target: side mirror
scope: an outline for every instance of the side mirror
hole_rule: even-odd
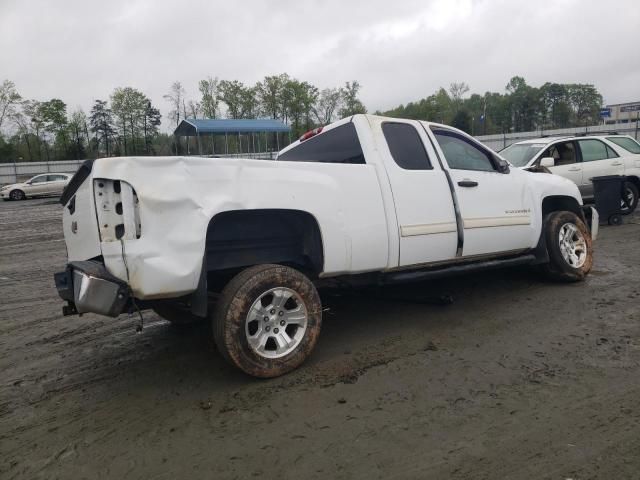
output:
[[[540,160],[540,166],[547,168],[556,166],[555,165],[555,159],[552,157],[545,157]]]
[[[506,174],[510,172],[510,168],[508,162],[502,159],[498,159],[498,171],[501,173]]]

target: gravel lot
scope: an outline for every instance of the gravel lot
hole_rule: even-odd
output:
[[[224,363],[212,346],[205,326],[178,330],[149,312],[144,330],[136,335],[134,322],[125,316],[109,319],[91,315],[63,318],[51,274],[63,268],[66,259],[61,230],[61,207],[51,200],[0,203],[0,475],[3,479],[62,478],[265,478],[576,479],[631,479],[640,477],[640,214],[628,219],[622,227],[603,227],[596,245],[595,268],[585,283],[568,285],[542,283],[527,269],[505,270],[375,292],[347,292],[322,296],[328,310],[321,339],[313,356],[299,371],[267,382],[249,378]],[[455,303],[444,306],[423,299],[451,294]]]

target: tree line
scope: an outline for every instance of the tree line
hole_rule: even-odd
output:
[[[516,76],[511,78],[505,87],[505,93],[487,92],[482,95],[475,93],[465,98],[470,88],[465,82],[452,83],[448,90],[441,88],[433,94],[420,100],[396,107],[388,111],[375,113],[393,117],[426,120],[452,125],[474,135],[529,131],[585,126],[600,123],[599,112],[602,105],[602,96],[594,86],[589,84],[564,84],[547,82],[538,88],[528,85],[523,77]]]
[[[87,114],[80,107],[69,113],[65,102],[57,98],[42,101],[22,98],[13,82],[5,79],[0,85],[0,161],[35,161],[92,158],[100,156],[135,155],[168,155],[185,152],[186,148],[170,134],[160,132],[162,118],[159,110],[143,92],[131,87],[116,87],[108,98],[96,100]],[[377,114],[403,118],[429,120],[451,125],[476,135],[573,127],[598,123],[602,97],[593,85],[546,83],[539,88],[528,85],[523,77],[515,76],[507,84],[504,92],[487,92],[483,95],[475,93],[468,96],[469,86],[464,82],[452,83],[448,89],[442,88],[428,97]],[[176,127],[184,118],[266,118],[279,119],[291,126],[294,138],[311,129],[354,114],[368,112],[359,97],[362,86],[357,80],[347,82],[341,87],[320,89],[306,81],[301,81],[284,73],[265,77],[251,86],[239,81],[208,77],[199,81],[194,95],[189,95],[181,82],[173,82],[164,98],[170,108],[168,128]]]
[[[88,114],[79,108],[69,113],[65,102],[56,98],[44,101],[23,99],[13,82],[5,79],[0,85],[0,161],[36,161],[93,158],[100,156],[141,155],[169,155],[184,152],[187,147],[168,134],[159,131],[162,120],[160,112],[143,92],[131,87],[117,87],[107,99],[96,99]],[[268,76],[254,85],[247,85],[237,80],[225,80],[209,77],[198,82],[196,95],[190,98],[181,82],[174,82],[163,99],[170,105],[169,117],[171,129],[186,118],[268,118],[279,119],[291,126],[293,135],[297,136],[310,129],[356,113],[366,113],[366,109],[358,97],[361,87],[358,81],[346,82],[343,87],[321,89],[305,81],[301,81],[284,74]]]

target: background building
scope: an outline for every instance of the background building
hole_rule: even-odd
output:
[[[601,113],[605,113],[603,116],[606,124],[624,123],[635,122],[640,116],[640,101],[634,102],[608,105],[603,109]],[[610,115],[607,116],[606,113]]]

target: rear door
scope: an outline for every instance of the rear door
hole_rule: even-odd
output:
[[[458,242],[456,218],[452,196],[446,175],[438,163],[436,155],[424,129],[418,121],[396,120],[390,121],[372,117],[370,121],[376,144],[390,182],[398,224],[398,233],[400,240],[399,265],[403,266],[442,261],[455,258]]]
[[[52,174],[47,176],[48,182],[48,187],[47,185],[48,194],[55,195],[60,195],[62,192],[67,182],[67,178],[65,175],[57,174]]]
[[[593,197],[593,185],[592,181],[593,177],[611,175],[624,175],[625,171],[624,162],[613,149],[600,140],[591,138],[592,139],[582,139],[577,141],[582,161],[583,175],[581,188],[580,189],[583,196],[588,197]]]
[[[531,173],[514,168],[504,172],[499,171],[499,159],[495,154],[472,138],[453,130],[433,126],[432,131],[450,172],[464,227],[463,256],[472,256],[514,251],[531,248],[537,239],[534,218],[536,209],[533,195],[529,188],[527,178]]]
[[[33,196],[46,195],[48,187],[47,180],[48,180],[47,175],[39,175],[34,177],[29,181],[28,186],[25,190],[25,194],[28,196]]]

